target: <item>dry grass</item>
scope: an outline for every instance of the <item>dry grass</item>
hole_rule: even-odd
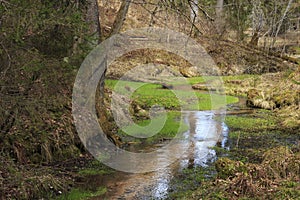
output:
[[[231,195],[233,194],[236,196],[230,196],[230,199],[238,199],[242,197],[255,198],[259,197],[264,198],[269,197],[280,191],[280,187],[283,182],[298,182],[300,179],[300,155],[299,151],[293,152],[287,147],[278,147],[274,149],[271,149],[264,153],[264,161],[260,164],[244,164],[239,161],[233,161],[223,157],[216,162],[216,168],[218,172],[218,175],[221,179],[216,180],[217,187],[224,189],[227,195]]]

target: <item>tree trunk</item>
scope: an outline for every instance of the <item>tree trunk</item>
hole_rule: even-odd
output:
[[[258,46],[259,36],[259,35],[258,31],[255,31],[251,39],[250,44],[252,46],[256,46],[254,47]]]
[[[123,145],[120,139],[117,135],[112,132],[113,126],[108,117],[106,108],[105,103],[104,89],[105,83],[105,75],[107,68],[107,60],[104,60],[103,63],[98,63],[101,65],[98,67],[103,67],[105,68],[104,72],[99,81],[99,85],[98,85],[96,97],[97,97],[96,102],[96,107],[98,115],[99,121],[103,130],[106,135],[115,145],[119,146]],[[126,18],[126,17],[129,7],[131,1],[129,0],[123,0],[114,22],[112,29],[109,36],[119,33],[122,26]],[[98,23],[98,24],[100,28],[100,23]]]
[[[272,43],[272,47],[275,45],[276,41],[276,40],[281,29],[282,24],[288,13],[291,7],[293,0],[289,0],[288,4],[283,14],[283,15],[278,24],[274,38]]]
[[[99,17],[99,13],[98,0],[87,0],[88,7],[87,8],[86,21],[89,25],[89,31],[93,38],[92,43],[92,45],[96,46],[101,40],[101,29]]]
[[[116,18],[115,18],[113,26],[109,36],[111,36],[120,32],[122,26],[126,18],[127,13],[131,2],[131,0],[123,0],[121,5],[118,11]]]
[[[112,29],[109,36],[111,36],[120,32],[120,30],[126,18],[127,13],[129,8],[129,6],[131,2],[131,0],[123,0],[123,1],[119,9],[116,17],[114,21]],[[100,80],[99,84],[100,86],[100,95],[103,99],[104,97],[104,87],[105,73],[104,73]],[[102,63],[102,65],[105,65],[105,71],[103,72],[106,72],[107,67],[107,63],[105,62],[106,63]],[[97,0],[96,1],[97,3]]]
[[[221,35],[224,31],[224,17],[223,10],[224,0],[217,0],[216,11],[216,26],[218,34],[220,34]]]

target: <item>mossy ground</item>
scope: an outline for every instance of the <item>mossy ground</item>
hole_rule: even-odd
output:
[[[184,124],[181,114],[179,111],[180,109],[195,110],[203,110],[218,109],[222,107],[226,107],[226,105],[238,102],[238,98],[232,96],[228,96],[217,94],[204,93],[181,89],[177,89],[171,90],[162,88],[162,85],[158,84],[117,80],[106,80],[106,87],[119,93],[120,94],[126,94],[130,91],[132,100],[131,101],[138,105],[142,109],[147,110],[145,112],[154,106],[161,106],[167,110],[166,119],[165,123],[161,126],[161,122],[163,121],[163,117],[157,117],[151,120],[137,117],[135,119],[138,126],[133,125],[122,128],[123,131],[119,131],[119,135],[124,136],[126,132],[133,136],[146,137],[148,142],[154,142],[163,139],[172,139],[177,133],[181,133],[187,130],[188,126]],[[197,77],[186,79],[191,83],[198,83],[209,78]],[[147,137],[154,132],[159,125],[162,128],[152,137]],[[182,83],[175,82],[171,85],[179,85]],[[149,127],[150,122],[152,122],[152,126]],[[124,138],[128,141],[128,136]],[[132,140],[137,141],[133,137]]]
[[[180,113],[181,112],[172,111],[168,111],[167,114],[165,123],[163,123],[164,119],[164,117],[157,117],[153,119],[141,120],[137,122],[138,127],[134,125],[129,126],[125,127],[121,130],[119,132],[120,135],[124,135],[129,134],[134,137],[138,135],[140,137],[146,138],[145,140],[141,139],[131,138],[126,137],[128,138],[126,140],[134,139],[132,140],[139,141],[145,141],[149,143],[154,143],[161,140],[170,139],[174,138],[178,134],[182,133],[188,130],[188,125],[187,125],[183,122],[183,118]],[[158,130],[157,131],[157,127],[162,127]],[[149,127],[150,122],[152,122],[151,126]]]
[[[106,188],[104,187],[99,187],[97,190],[93,191],[85,190],[77,188],[72,189],[70,192],[57,198],[57,200],[81,200],[88,199],[92,197],[98,197],[106,193]]]
[[[112,80],[106,80],[106,86],[113,90],[117,82],[120,87],[116,88],[116,91],[121,94],[132,90],[132,98],[143,108],[149,108],[154,105],[160,105],[166,109],[173,110],[179,110],[182,106],[186,109],[195,110],[203,110],[218,109],[222,107],[226,106],[226,104],[230,104],[238,102],[238,98],[232,96],[216,94],[203,93],[195,91],[175,89],[174,90],[164,89],[163,90],[162,85],[158,84],[137,82],[128,81]],[[198,83],[204,80],[202,76],[188,79],[188,82],[193,83]],[[198,98],[194,99],[193,97]],[[176,83],[173,84],[176,85]],[[136,91],[133,90],[136,89]]]
[[[282,125],[281,120],[274,111],[266,110],[256,110],[253,114],[233,116],[227,116],[225,123],[229,126],[230,130],[229,140],[230,146],[230,151],[217,147],[214,148],[220,158],[215,167],[207,170],[202,168],[185,169],[180,175],[172,180],[172,186],[169,192],[169,199],[259,199],[258,197],[282,199],[288,198],[293,199],[299,196],[298,187],[299,189],[299,166],[291,163],[299,163],[299,158],[297,150],[287,154],[286,149],[291,149],[297,147],[297,139],[299,140],[299,133],[293,129],[288,129]],[[173,98],[172,93],[168,94],[167,90],[163,90],[159,84],[152,84],[139,88],[133,96],[143,108],[148,108],[165,98]],[[249,87],[254,87],[259,78],[257,75],[244,75],[240,76],[231,76],[223,77],[227,90],[233,87],[236,95],[245,96],[244,91],[240,89],[241,85],[241,81],[245,81]],[[276,163],[284,163],[292,169],[289,173],[290,177],[286,176],[280,176],[285,169],[280,168]],[[168,103],[168,99],[163,101],[167,102],[164,106],[175,111],[179,104],[175,102]],[[204,82],[203,77],[195,77],[187,80],[192,84]],[[277,170],[277,172],[270,175],[265,168],[270,167],[268,162],[275,159],[275,163],[269,170]],[[210,107],[203,101],[197,106],[203,109]],[[137,122],[141,125],[145,125],[149,124],[149,119]],[[280,160],[280,158],[288,155],[288,160]],[[109,81],[110,87],[112,87],[115,81]],[[140,83],[126,82],[127,85]],[[233,103],[236,102],[232,99],[228,101]],[[213,175],[215,170],[219,173]],[[227,158],[222,158],[225,153]],[[162,130],[161,136],[165,134]],[[212,176],[207,176],[206,172]],[[273,176],[278,176],[275,180]],[[165,91],[161,94],[159,91]],[[202,96],[202,100],[206,98]],[[173,132],[169,130],[165,132]]]
[[[217,173],[214,178],[208,179],[203,179],[199,187],[194,190],[171,192],[171,195],[183,197],[182,199],[277,199],[297,199],[299,195],[300,161],[299,146],[298,142],[300,137],[299,132],[280,126],[280,119],[273,111],[259,110],[250,115],[238,116],[227,116],[226,123],[230,129],[229,138],[230,150],[228,151],[218,147],[213,148],[217,151],[219,158],[215,165]],[[222,156],[226,154],[226,158]]]

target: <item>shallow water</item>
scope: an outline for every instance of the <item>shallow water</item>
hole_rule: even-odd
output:
[[[183,134],[183,136],[170,145],[167,151],[161,147],[165,145],[165,143],[157,144],[147,148],[148,149],[140,149],[140,151],[148,151],[154,149],[158,151],[157,158],[157,162],[151,162],[147,164],[161,166],[161,164],[170,162],[170,157],[174,157],[174,154],[180,154],[180,158],[168,166],[153,172],[132,174],[124,173],[119,174],[124,178],[111,185],[106,196],[109,199],[164,199],[168,197],[168,193],[171,188],[171,180],[185,168],[191,168],[199,166],[204,167],[208,166],[217,159],[216,151],[210,148],[213,147],[218,143],[222,148],[230,148],[227,146],[228,128],[223,121],[223,115],[214,111],[190,111],[183,113],[185,122],[190,126],[189,130]]]

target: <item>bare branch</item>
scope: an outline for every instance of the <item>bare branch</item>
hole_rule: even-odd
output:
[[[208,14],[203,7],[202,7],[198,4],[194,3],[193,1],[189,0],[189,3],[192,9],[191,3],[192,3],[196,6],[197,6],[198,9],[203,13],[205,17],[211,21],[215,21],[215,19]]]

